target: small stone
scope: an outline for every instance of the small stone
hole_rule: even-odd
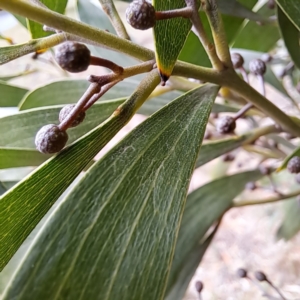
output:
[[[63,149],[67,142],[68,138],[68,134],[64,131],[60,130],[58,126],[53,124],[49,124],[42,127],[38,132],[35,139],[35,143],[37,150],[41,152],[42,153],[49,154],[56,153]]]
[[[65,42],[57,48],[55,54],[55,58],[60,67],[65,70],[74,73],[85,71],[89,67],[90,63],[90,50],[83,44],[75,42]]]
[[[71,112],[75,106],[76,105],[71,104],[69,105],[67,105],[62,108],[59,114],[59,121],[62,122]],[[85,118],[86,113],[83,111],[77,115],[75,119],[72,123],[70,127],[75,127],[82,123]]]
[[[156,22],[156,13],[154,8],[151,3],[145,0],[134,0],[128,7],[126,10],[126,19],[127,21],[133,28],[141,30],[145,30],[154,27],[154,26]]]
[[[236,128],[236,124],[235,119],[229,116],[225,116],[223,117],[218,119],[216,124],[216,128],[219,133],[224,134],[232,133],[235,129]]]
[[[299,156],[295,156],[293,157],[288,161],[287,168],[290,173],[300,173],[300,158]]]
[[[241,68],[243,66],[244,62],[244,60],[242,56],[238,53],[232,53],[231,56],[231,60],[234,68],[237,69]]]
[[[266,66],[265,62],[260,59],[255,59],[251,61],[250,60],[249,67],[250,72],[254,74],[255,75],[261,75],[261,76],[265,74],[266,70]]]

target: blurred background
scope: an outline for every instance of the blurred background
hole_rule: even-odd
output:
[[[300,234],[296,232],[300,229],[300,199],[292,199],[271,204],[234,208],[225,214],[219,229],[199,266],[187,292],[185,300],[199,299],[195,286],[196,281],[201,280],[205,286],[202,295],[202,299],[266,299],[258,288],[248,280],[238,278],[236,272],[238,268],[248,269],[250,278],[255,270],[262,270],[276,284],[288,299],[300,299]],[[98,67],[91,67],[85,72],[77,74],[71,74],[64,71],[57,66],[53,57],[53,49],[35,57],[30,54],[0,66],[0,77],[14,76],[19,73],[24,75],[11,78],[8,82],[27,90],[32,90],[55,80],[70,78],[86,79],[89,74],[95,74],[105,72]],[[224,175],[256,167],[260,161],[259,155],[240,150],[233,153],[235,157],[234,161],[226,162],[223,157],[217,159],[196,170],[190,185],[191,191],[205,183]],[[0,35],[9,38],[16,44],[25,42],[30,39],[30,34],[14,17],[1,10],[0,15]],[[140,32],[131,28],[125,21],[125,25],[132,39],[143,46],[154,49],[152,31]],[[294,107],[283,95],[270,86],[267,86],[267,98],[271,99],[286,112],[293,111]],[[126,127],[99,153],[98,158],[106,152],[133,128],[146,118],[141,115],[136,115]],[[243,199],[262,199],[272,195],[271,188],[245,192],[238,198]],[[21,248],[11,264],[0,275],[0,287],[1,289],[15,267],[25,248]],[[278,183],[288,191],[294,178],[285,171],[274,176],[274,181]],[[33,169],[31,168],[20,168],[16,170],[0,170],[0,181],[4,180],[8,181],[11,174],[18,173],[20,179]],[[71,0],[67,6],[66,14],[78,19],[75,1]],[[17,108],[0,108],[0,117],[15,113]],[[116,1],[116,5],[123,19],[127,3]],[[287,56],[280,40],[276,51],[277,55]],[[239,120],[238,133],[243,133],[246,127],[243,120]],[[98,8],[96,12],[101,10],[98,2],[92,0],[90,4]],[[7,46],[9,42],[1,38],[0,46]],[[282,66],[274,66],[274,72],[282,72]],[[282,236],[278,235],[279,228],[286,233]],[[261,184],[268,187],[270,183],[265,180]],[[291,84],[287,78],[285,83],[288,89]],[[289,92],[300,99],[292,88]],[[255,86],[256,82],[252,77],[251,82]],[[295,144],[299,146],[299,141],[295,138]],[[28,244],[35,233],[28,238]],[[227,188],[234,189],[234,185]]]

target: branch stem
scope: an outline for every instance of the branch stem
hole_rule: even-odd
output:
[[[227,81],[224,85],[232,89],[267,115],[271,117],[278,125],[282,126],[283,129],[297,136],[300,136],[300,127],[288,116],[283,112],[276,106],[249,85],[236,74],[233,70],[229,69],[225,71],[228,72],[228,76],[224,76],[223,79]]]
[[[94,94],[99,93],[99,92],[101,88],[98,84],[94,83],[92,83],[88,88],[80,99],[76,104],[72,111],[68,114],[68,115],[58,126],[60,130],[64,131],[68,129],[69,128],[76,117],[81,111],[83,111],[84,106],[85,106]]]
[[[271,203],[283,200],[292,198],[297,196],[300,194],[300,190],[296,190],[296,191],[286,194],[278,194],[275,196],[260,200],[241,200],[235,203],[234,206],[235,207],[240,207],[244,206],[262,204]]]
[[[210,24],[215,45],[217,54],[220,59],[223,63],[227,67],[233,68],[229,48],[223,23],[221,15],[218,8],[217,1],[215,0],[201,0],[203,8],[207,15]]]
[[[99,0],[100,3],[104,12],[106,13],[110,20],[118,35],[119,36],[124,39],[130,40],[130,38],[122,21],[115,6],[113,1],[111,0]]]
[[[193,12],[191,8],[187,7],[183,7],[185,8],[176,9],[165,11],[157,11],[155,14],[156,20],[164,20],[178,17],[189,18],[191,17]]]
[[[104,59],[99,57],[91,56],[90,59],[90,65],[100,66],[105,67],[111,70],[115,73],[118,74],[122,74],[124,70],[123,67],[120,66],[116,64],[109,60]]]
[[[216,51],[214,44],[210,41],[203,27],[203,25],[201,19],[199,15],[197,1],[193,0],[187,0],[185,1],[187,5],[191,9],[192,13],[190,17],[194,27],[196,35],[197,35],[205,50],[207,54],[208,55],[213,67],[217,70],[223,70],[224,66],[217,54]]]

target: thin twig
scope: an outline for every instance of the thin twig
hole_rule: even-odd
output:
[[[110,18],[111,22],[117,33],[120,37],[125,39],[130,40],[130,38],[122,21],[116,9],[113,1],[111,0],[99,0],[103,10],[107,15]]]
[[[217,54],[216,51],[214,44],[210,41],[203,27],[202,21],[201,21],[198,10],[197,1],[193,0],[187,0],[185,1],[187,5],[187,6],[191,8],[192,9],[192,13],[191,17],[190,17],[194,27],[196,35],[197,35],[208,55],[211,62],[213,66],[216,70],[223,70],[224,66]]]
[[[118,80],[116,80],[102,87],[100,91],[92,96],[88,102],[85,105],[82,110],[82,111],[86,111],[87,110],[101,97],[109,90],[120,81]]]
[[[207,15],[210,24],[215,45],[216,49],[216,52],[221,61],[227,66],[225,67],[229,67],[233,68],[229,49],[225,31],[221,15],[218,8],[217,1],[215,0],[201,0],[201,1],[203,8]]]
[[[155,14],[156,20],[164,20],[172,18],[180,17],[187,18],[191,18],[191,17],[193,13],[192,9],[189,7],[183,7],[185,8],[176,9],[165,11],[157,11]]]
[[[69,114],[58,126],[60,129],[60,130],[64,131],[68,129],[69,128],[76,117],[83,109],[93,95],[99,92],[101,87],[96,83],[92,83],[88,88],[80,99],[76,104],[72,111]]]
[[[275,196],[264,199],[258,200],[241,200],[235,203],[234,202],[234,207],[240,207],[244,206],[262,204],[271,203],[287,199],[298,196],[300,194],[300,190],[297,190],[288,194],[278,194]]]

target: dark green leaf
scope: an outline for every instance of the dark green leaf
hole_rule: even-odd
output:
[[[239,136],[225,139],[207,142],[202,145],[201,152],[198,158],[196,163],[196,167],[199,167],[210,161],[215,158],[219,157],[221,155],[229,152],[241,146],[250,135],[251,134],[246,134]]]
[[[36,298],[41,299],[69,298],[74,299],[121,299],[126,300],[139,299],[156,300],[163,299],[168,273],[188,189],[189,183],[213,103],[219,88],[214,85],[206,85],[185,94],[162,109],[135,129],[100,161],[95,164],[51,216],[30,249],[10,288],[3,299],[10,299],[17,295],[20,300]]]
[[[40,38],[47,36],[54,33],[49,32],[45,32],[43,29],[43,25],[30,20],[27,20],[27,25],[28,29],[30,32],[33,39]],[[68,0],[38,0],[46,6],[53,11],[63,14],[65,10]]]
[[[297,0],[276,0],[277,3],[283,11],[288,17],[291,21],[298,29],[300,32],[300,18],[299,1]]]
[[[285,14],[278,6],[277,12],[278,20],[282,37],[284,41],[286,47],[292,59],[297,67],[300,68],[300,54],[299,31]],[[300,17],[300,12],[299,14],[299,19]]]
[[[252,21],[248,21],[247,23],[239,33],[235,39],[232,45],[233,48],[241,48],[249,50],[259,51],[263,52],[267,52],[273,48],[276,44],[280,37],[280,34],[278,28],[275,23],[267,24],[260,25]],[[274,12],[268,8],[266,4],[263,7],[258,10],[258,13],[265,16],[271,16]]]
[[[177,59],[190,31],[192,24],[190,20],[185,18],[174,18],[155,23],[157,24],[154,27],[154,35],[156,51],[156,59],[157,65],[161,75],[163,81],[165,81],[169,78],[171,74]],[[184,0],[175,0],[171,1],[159,0],[153,0],[153,5],[157,11],[162,11],[180,8],[187,6]]]
[[[256,170],[224,177],[211,182],[197,189],[189,195],[187,201],[182,220],[169,279],[167,291],[168,295],[167,300],[181,300],[192,277],[201,259],[197,253],[199,250],[199,244],[207,231],[228,209],[232,207],[233,199],[244,190],[245,184],[250,181],[255,181],[262,177],[260,172]]]
[[[50,83],[34,90],[27,94],[22,100],[19,106],[19,110],[23,110],[38,107],[46,106],[76,103],[86,90],[90,84],[87,80],[64,80]],[[129,94],[125,95],[128,96]]]
[[[136,102],[145,100],[149,95],[157,84],[159,79],[156,73],[151,72],[126,102],[122,105],[117,113],[111,115],[111,117],[70,146],[66,148],[57,155],[50,159],[37,169],[29,176],[18,184],[0,199],[0,269],[1,271],[26,238],[55,202],[58,198],[67,188],[78,175],[89,163],[93,158],[131,118],[133,116]]]
[[[41,127],[47,124],[58,124],[58,116],[62,106],[54,106],[28,110],[6,117],[0,118],[0,146],[9,147],[18,147],[35,149],[34,139],[37,132]],[[120,99],[113,101],[104,101],[90,108],[83,123],[76,127],[68,130],[69,139],[68,143],[71,143],[97,126],[111,115],[111,114],[118,106],[124,102],[124,99]]]
[[[12,45],[13,46],[0,47],[0,65],[4,64],[17,58],[33,52],[35,52],[36,48],[39,43],[41,43],[42,39],[34,39],[22,44]]]
[[[12,85],[2,81],[2,83],[0,80],[0,107],[12,107],[17,106],[23,97],[28,91],[28,90],[23,88]]]
[[[300,211],[300,206],[299,199],[295,198],[285,203],[285,212],[283,221],[280,226],[276,234],[278,239],[283,239],[288,240],[290,239],[300,231],[300,217],[299,219]]]

